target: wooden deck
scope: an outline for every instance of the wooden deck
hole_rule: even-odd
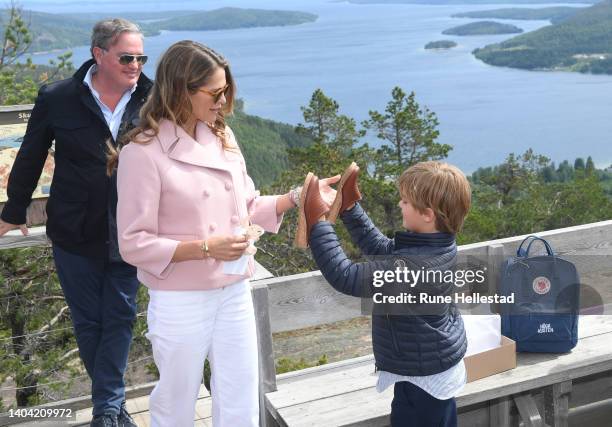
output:
[[[536,354],[518,353],[517,368],[467,384],[457,399],[460,427],[518,425],[517,414],[512,414],[513,398],[517,396],[535,396],[537,399],[524,399],[528,405],[535,402],[539,414],[544,414],[542,403],[537,395],[548,386],[556,384],[569,384],[569,412],[593,398],[584,393],[596,394],[601,400],[612,399],[612,315],[597,316],[581,316],[579,330],[579,343],[570,354]],[[280,426],[387,426],[393,392],[391,387],[381,394],[376,391],[376,379],[372,355],[282,375],[277,378],[277,391],[266,394],[266,400],[273,417]],[[608,427],[612,425],[612,406],[606,424],[589,423],[584,425]],[[496,406],[505,401],[507,412],[505,418]],[[555,424],[548,421],[547,425],[567,425],[559,421]],[[492,419],[494,412],[498,412],[497,419]],[[592,383],[600,383],[594,389]]]
[[[547,425],[579,425],[587,427],[609,427],[612,423],[612,406],[589,418],[585,425],[580,420],[579,407],[592,400],[593,392],[603,401],[612,399],[612,315],[581,316],[579,328],[579,343],[570,354],[517,354],[517,368],[467,384],[457,399],[460,427],[519,425],[519,410],[512,410],[517,404],[515,397],[535,406],[538,414],[544,414],[544,399],[541,393],[550,385],[571,383],[566,395],[568,422]],[[391,387],[380,395],[375,388],[376,381],[372,355],[371,355],[277,376],[277,391],[266,394],[266,403],[277,425],[302,427],[309,426],[386,426],[393,392]],[[193,426],[200,427],[212,427],[210,394],[202,385]],[[150,426],[148,395],[127,400],[127,406],[139,427]],[[76,411],[76,420],[63,423],[21,423],[21,427],[48,426],[88,426],[91,419],[91,407]],[[500,413],[500,405],[506,405],[507,415],[505,419]],[[600,422],[607,410],[609,423]]]

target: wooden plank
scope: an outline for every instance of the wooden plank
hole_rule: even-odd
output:
[[[135,420],[137,416],[140,419],[149,419],[149,395],[156,383],[150,383],[139,387],[132,387],[126,391],[127,400],[126,405],[128,411]],[[77,426],[83,424],[88,425],[92,418],[92,412],[90,396],[87,396],[88,407],[76,411],[76,420],[69,425]],[[210,394],[203,384],[201,386],[198,395],[198,400],[196,404],[196,408],[205,407],[206,403],[200,401],[210,401]],[[58,402],[54,402],[56,407],[63,407]],[[136,423],[141,427],[140,423]],[[140,397],[136,395],[141,394]],[[209,410],[208,414],[211,415]]]
[[[489,427],[510,427],[510,420],[511,400],[509,396],[505,396],[498,399],[492,400],[489,404]]]
[[[517,248],[521,241],[529,235],[533,234],[555,243],[553,247],[562,249],[563,252],[584,250],[586,248],[594,249],[606,248],[606,242],[610,243],[610,232],[612,228],[612,220],[607,220],[599,222],[534,233],[526,235],[514,236],[506,238],[480,242],[460,246],[458,251],[469,251],[483,248],[493,244],[503,244],[505,248],[513,249],[506,253],[515,253]],[[575,245],[578,241],[581,245]]]
[[[579,340],[581,339],[604,334],[612,332],[612,315],[579,315],[578,334]]]
[[[457,417],[458,427],[490,427],[494,426],[490,422],[490,409],[488,403],[485,403],[457,409]],[[493,427],[504,427],[500,425],[496,425]]]
[[[572,381],[572,391],[569,397],[569,407],[572,408],[590,404],[593,402],[595,396],[597,400],[612,400],[612,371],[604,373],[600,373],[593,375],[576,379]]]
[[[271,418],[270,420],[266,410],[265,399],[265,393],[269,392],[276,391],[276,373],[269,312],[268,307],[268,287],[264,284],[256,283],[252,285],[252,293],[255,312],[258,340],[259,385],[259,396],[260,426],[265,427],[273,425]]]
[[[140,413],[132,416],[132,417],[137,425],[137,426],[142,427],[148,427],[151,425],[150,422],[150,416],[148,412],[144,412],[146,413]]]
[[[555,372],[561,368],[571,370],[573,366],[579,367],[587,364],[585,358],[596,358],[602,360],[612,355],[612,346],[606,346],[607,339],[612,339],[612,316],[581,316],[580,329],[584,334],[576,348],[570,353],[561,355],[557,354],[518,354],[518,367],[512,370],[468,384],[460,396],[458,403],[467,398],[475,400],[471,402],[466,401],[463,405],[489,400],[488,395],[493,389],[502,392],[495,398],[505,395],[503,389],[507,386],[514,386],[532,377],[533,388],[541,387],[546,384],[536,384],[541,378],[546,376],[548,368]],[[277,383],[280,392],[267,394],[269,399],[277,408],[305,401],[323,398],[357,389],[361,389],[375,386],[377,376],[372,375],[374,371],[373,356],[369,355],[350,360],[294,372],[284,376],[279,376]],[[530,366],[537,362],[543,365]],[[603,333],[611,337],[604,336],[600,338]]]
[[[29,236],[23,236],[19,230],[14,230],[10,231],[3,236],[0,236],[0,250],[23,247],[47,245],[49,242],[46,235],[46,228],[44,227],[33,227],[29,229]]]
[[[318,427],[323,426],[327,427],[349,425],[367,420],[384,420],[389,417],[390,405],[393,395],[393,386],[381,394],[371,389],[361,389],[333,396],[327,399],[320,399],[309,401],[299,405],[295,405],[279,408],[278,411],[288,426],[295,427],[309,426]]]
[[[207,420],[210,422],[212,415],[212,398],[209,396],[203,398],[199,398],[196,403],[195,420]]]
[[[360,299],[341,294],[332,288],[325,280],[319,271],[263,280],[262,282],[269,287],[269,298],[270,316],[273,333],[305,328],[322,324],[351,319],[361,315]]]
[[[347,366],[341,370],[330,370],[328,374],[316,377],[304,377],[298,381],[277,384],[280,391],[266,395],[268,400],[276,409],[279,416],[283,417],[288,425],[308,425],[323,421],[324,417],[310,419],[308,413],[319,411],[331,417],[330,420],[343,420],[346,416],[350,423],[356,413],[371,414],[371,418],[389,413],[390,399],[384,399],[375,390],[376,377],[371,375],[371,367],[360,365],[353,368]],[[612,349],[609,345],[610,337],[599,335],[584,338],[572,353],[561,355],[554,354],[528,355],[519,355],[519,368],[468,384],[457,399],[458,407],[465,407],[490,400],[538,388],[571,378],[575,378],[599,372],[612,370]]]
[[[612,334],[605,334],[582,339],[579,344],[571,353],[562,355],[554,354],[518,354],[516,369],[508,371],[468,384],[458,398],[458,405],[465,406],[483,401],[542,387],[566,380],[612,370],[612,348],[609,344]]]
[[[351,319],[362,315],[359,299],[338,293],[328,284],[318,271],[263,280],[269,289],[270,316],[273,333],[300,329],[327,323]],[[609,275],[610,263],[603,262],[612,256],[612,221],[605,221],[596,223],[543,232],[537,234],[548,239],[558,253],[571,255],[579,271],[594,274],[600,271]],[[508,238],[460,246],[459,251],[460,256],[465,257],[469,256],[485,260],[492,257],[515,253],[517,246],[527,236],[517,236]]]
[[[288,372],[283,374],[277,375],[277,384],[286,384],[292,382],[298,381],[306,377],[310,378],[325,375],[333,371],[340,372],[347,368],[352,368],[361,365],[371,367],[369,366],[374,366],[374,358],[372,354],[350,359],[343,360],[300,370]]]
[[[374,374],[374,364],[368,366],[360,365],[332,371],[322,376],[308,376],[294,382],[285,384],[278,384],[279,391],[267,394],[269,401],[277,408],[285,407],[302,403],[308,401],[322,399],[347,393],[352,391],[364,389],[371,389],[375,388],[377,378]]]
[[[544,391],[544,421],[551,427],[568,427],[569,408],[568,395],[572,390],[572,380],[561,382],[548,387]]]
[[[597,426],[608,427],[612,418],[612,398],[595,402],[577,407],[570,408],[569,413],[570,425],[575,426],[586,426],[584,427]]]
[[[252,282],[258,281],[274,277],[272,273],[270,272],[256,260],[255,261],[255,271],[253,277],[249,280]]]
[[[524,393],[514,396],[514,401],[516,405],[522,421],[525,427],[542,427],[544,426],[542,418],[536,405],[534,400],[530,393]]]
[[[20,230],[13,230],[0,237],[0,250],[5,249],[24,247],[47,245],[51,243],[46,234],[46,226],[28,227],[29,234],[27,236],[23,236]],[[253,282],[273,277],[273,275],[259,263],[255,260],[255,271],[252,280]]]
[[[20,104],[18,105],[0,105],[0,114],[5,113],[7,113],[17,111],[31,111],[33,108],[34,104]]]
[[[262,283],[256,283],[252,285],[252,291],[255,313],[258,337],[258,343],[260,371],[260,376],[262,383],[262,389],[265,393],[276,390],[276,377],[274,355],[268,305],[268,289],[266,285]]]

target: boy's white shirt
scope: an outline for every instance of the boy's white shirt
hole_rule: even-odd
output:
[[[440,373],[427,376],[404,376],[384,371],[378,371],[377,391],[381,393],[389,387],[397,382],[406,381],[411,383],[420,388],[438,400],[446,400],[456,396],[463,388],[467,381],[467,375],[463,359],[460,362],[447,370]]]

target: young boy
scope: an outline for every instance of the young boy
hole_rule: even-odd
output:
[[[446,163],[430,161],[417,164],[403,172],[398,183],[404,231],[396,231],[394,239],[387,238],[376,228],[357,201],[361,199],[357,183],[358,167],[353,163],[343,174],[331,211],[320,195],[317,176],[309,174],[305,181],[300,200],[300,230],[309,243],[315,260],[326,280],[338,291],[350,295],[374,299],[374,312],[372,318],[372,339],[378,377],[377,390],[381,392],[394,383],[394,395],[391,411],[391,426],[457,426],[457,417],[454,396],[465,386],[466,374],[463,358],[467,345],[463,323],[458,309],[453,303],[420,304],[418,298],[421,293],[431,296],[451,295],[455,283],[439,281],[415,283],[411,286],[399,279],[411,277],[404,274],[404,270],[449,272],[456,263],[455,235],[461,228],[470,206],[471,192],[468,181],[460,170]],[[346,257],[330,222],[334,222],[339,214],[352,238],[369,261],[355,264]],[[403,304],[376,304],[385,296],[397,296],[404,293],[416,295],[417,299]],[[387,279],[383,285],[380,278]]]

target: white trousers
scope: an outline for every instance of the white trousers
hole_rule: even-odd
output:
[[[150,300],[148,308],[148,338],[152,344],[154,359],[160,374],[160,379],[151,394],[150,403],[151,427],[194,427],[195,405],[202,380],[204,362],[207,355],[211,366],[212,419],[214,427],[257,427],[259,422],[257,340],[253,306],[249,282],[245,280],[221,289],[201,291],[171,291],[149,290]]]

